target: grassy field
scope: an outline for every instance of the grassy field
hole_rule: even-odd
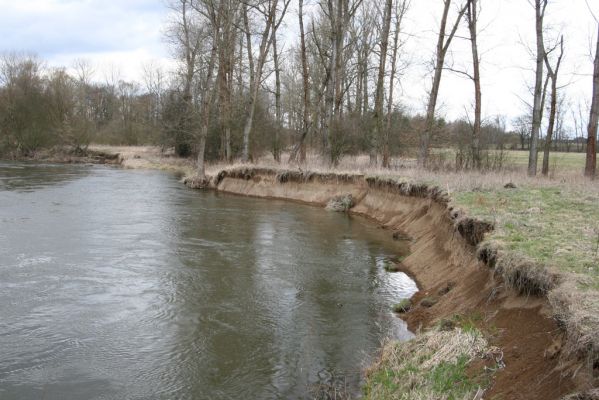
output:
[[[499,188],[494,190],[457,192],[454,196],[455,203],[468,210],[469,214],[495,223],[496,229],[491,238],[504,249],[521,254],[531,259],[566,272],[585,274],[591,278],[593,286],[599,289],[599,197],[595,191],[571,189],[566,185],[557,184],[553,187],[518,187],[514,189]]]
[[[582,171],[584,168],[586,155],[584,153],[562,152],[551,152],[549,160],[550,172],[553,168],[554,171],[573,170],[578,170]],[[513,151],[506,151],[507,155],[508,165],[510,164],[522,167],[527,167],[529,154],[528,151]],[[538,162],[540,167],[542,164],[543,154],[540,152]]]
[[[563,172],[572,171],[583,171],[586,157],[585,153],[566,152],[550,152],[549,167],[550,174],[555,175]],[[521,169],[523,170],[527,168],[529,155],[528,151],[512,150],[503,150],[504,166],[507,169]],[[431,153],[435,154],[442,155],[448,162],[455,159],[456,152],[452,149],[433,149]],[[540,171],[543,160],[543,152],[538,154],[538,166]],[[499,151],[492,151],[491,154],[496,156],[500,154]]]

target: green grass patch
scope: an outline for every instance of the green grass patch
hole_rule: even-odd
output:
[[[453,195],[456,204],[468,211],[469,215],[496,223],[496,230],[491,237],[507,250],[524,255],[540,263],[554,266],[563,271],[584,274],[591,277],[593,287],[599,288],[599,195],[595,194],[555,187],[539,188],[523,188],[514,189],[498,189],[494,191],[470,192],[458,192]]]

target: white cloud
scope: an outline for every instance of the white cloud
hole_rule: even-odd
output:
[[[91,60],[95,65],[114,64],[124,71],[124,77],[133,78],[137,76],[141,63],[151,59],[163,59],[168,57],[167,49],[163,42],[162,28],[168,11],[162,0],[78,0],[39,0],[17,1],[0,0],[0,51],[23,51],[37,54],[52,65],[70,65],[73,59],[84,58]]]

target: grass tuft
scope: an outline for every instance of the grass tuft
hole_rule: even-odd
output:
[[[422,334],[407,342],[389,342],[384,346],[379,360],[367,371],[366,382],[364,389],[365,398],[370,400],[389,399],[471,399],[481,386],[486,386],[482,370],[474,373],[471,369],[471,362],[485,354],[489,345],[478,331],[467,332],[458,328],[450,331],[433,330]]]
[[[393,306],[393,311],[396,313],[406,313],[410,311],[412,306],[410,299],[403,299],[403,300]]]

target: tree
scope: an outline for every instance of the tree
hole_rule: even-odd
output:
[[[543,35],[543,22],[548,0],[534,0],[535,16],[536,44],[536,60],[535,81],[532,116],[532,125],[528,167],[528,176],[535,176],[537,173],[538,145],[539,135],[542,119],[543,99],[543,69],[545,57],[545,51]]]
[[[299,139],[290,156],[290,162],[297,160],[298,154],[300,155],[300,161],[305,161],[305,140],[309,132],[310,126],[310,122],[309,118],[311,105],[310,94],[310,85],[306,47],[305,32],[303,18],[303,0],[299,0],[298,13],[300,32],[300,53],[302,72],[302,89],[303,87],[302,100],[303,100],[301,134]]]
[[[478,30],[477,25],[479,12],[477,0],[468,0],[467,5],[466,17],[469,30],[473,63],[473,71],[472,80],[474,84],[475,99],[474,122],[472,130],[472,136],[471,147],[473,168],[481,169],[480,142],[482,118],[481,120],[482,104],[480,72],[480,59],[478,49],[478,43],[477,38]]]
[[[418,161],[420,166],[425,166],[429,155],[430,139],[434,127],[436,107],[443,69],[445,64],[445,59],[451,43],[457,31],[460,22],[467,9],[468,3],[460,8],[449,33],[447,31],[448,18],[451,5],[451,0],[443,0],[444,7],[439,30],[434,65],[433,78],[426,112],[424,128],[421,133],[420,138],[420,149]]]
[[[183,120],[176,135],[175,144],[175,151],[178,155],[187,156],[191,154],[191,138],[194,134],[195,110],[193,91],[193,86],[198,72],[197,67],[206,33],[201,24],[199,12],[199,0],[173,0],[170,5],[176,19],[172,21],[168,34],[169,39],[176,49],[178,58],[182,61],[181,76],[183,82],[182,97],[184,108],[182,115]]]
[[[232,125],[232,109],[233,73],[238,34],[239,30],[237,27],[240,14],[239,11],[241,2],[227,0],[223,2],[220,13],[220,21],[221,26],[218,41],[218,74],[217,78],[218,86],[218,105],[221,141],[220,148],[220,158],[228,162],[232,159],[231,137]]]
[[[249,160],[250,136],[252,129],[259,91],[262,81],[262,76],[267,57],[275,35],[277,30],[283,19],[291,0],[284,0],[281,14],[277,15],[279,0],[270,0],[266,2],[262,1],[256,4],[252,4],[252,9],[255,9],[264,19],[265,24],[262,30],[257,60],[252,51],[252,33],[250,29],[249,16],[249,7],[247,3],[243,3],[243,19],[246,38],[246,42],[250,76],[250,90],[248,104],[248,110],[243,131],[243,144],[242,161],[246,162]]]
[[[588,126],[587,147],[585,167],[585,175],[593,179],[596,177],[596,150],[597,133],[599,121],[599,29],[598,27],[597,39],[594,62],[593,85],[593,91]]]
[[[520,140],[521,150],[525,150],[525,146],[529,146],[530,142],[531,124],[531,115],[527,113],[519,116],[514,119],[512,123],[518,136]]]
[[[375,108],[373,116],[374,122],[374,130],[371,135],[370,162],[372,166],[377,164],[377,157],[379,136],[383,130],[383,113],[384,81],[387,57],[388,43],[391,19],[393,7],[393,0],[386,0],[383,18],[383,25],[380,38],[380,47],[379,64],[375,100]]]
[[[410,4],[408,0],[397,1],[395,12],[395,17],[394,36],[392,49],[391,64],[388,105],[387,110],[387,124],[384,135],[383,146],[383,159],[382,163],[384,168],[389,168],[390,164],[390,151],[389,147],[390,135],[391,130],[395,80],[397,73],[397,60],[399,48],[400,47],[399,38],[401,31],[403,19],[409,8]]]
[[[551,99],[550,106],[549,121],[546,138],[544,149],[544,153],[542,171],[543,176],[547,176],[549,171],[549,158],[553,135],[554,134],[558,101],[558,89],[557,85],[558,75],[564,54],[563,39],[563,35],[560,39],[559,44],[560,52],[554,67],[549,63],[548,52],[545,52],[544,60],[547,70],[547,74],[551,82]]]

